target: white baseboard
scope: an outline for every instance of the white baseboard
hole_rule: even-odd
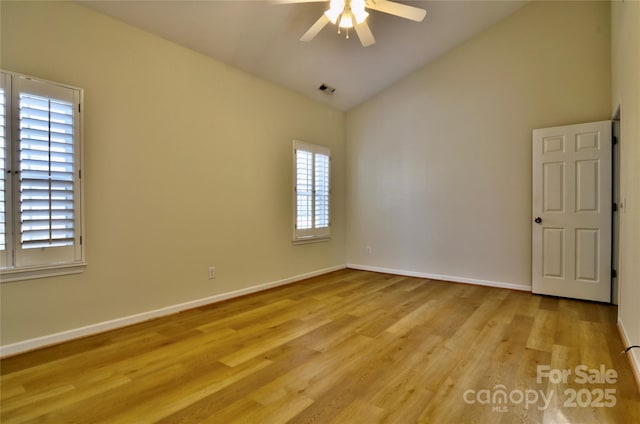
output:
[[[0,347],[0,358],[21,353],[40,348],[96,334],[168,315],[233,298],[296,282],[309,278],[346,268],[346,265],[339,265],[267,283],[257,285],[234,291],[196,300],[178,304],[158,309],[77,328],[6,345]]]
[[[347,264],[347,268],[384,273],[394,274],[398,275],[447,281],[459,283],[473,284],[478,285],[516,290],[525,291],[531,291],[531,286],[527,286],[518,284],[483,280],[461,277],[445,275],[441,275],[419,272],[409,271],[387,268],[377,267],[355,264]]]
[[[638,355],[632,350],[627,353],[627,354],[634,376],[637,386],[640,391],[640,359],[638,359]],[[632,344],[628,337],[625,329],[623,323],[618,316],[617,324],[618,330],[624,345],[625,346],[629,346]]]

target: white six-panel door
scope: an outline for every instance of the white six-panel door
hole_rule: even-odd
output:
[[[611,166],[612,162],[611,121],[582,124],[533,130],[533,200],[532,235],[532,284],[534,293],[606,302],[610,302],[611,290],[611,241],[612,185]]]

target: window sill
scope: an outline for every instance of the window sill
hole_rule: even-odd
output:
[[[82,262],[75,262],[77,263],[64,264],[51,266],[31,267],[16,268],[16,269],[9,268],[0,270],[0,282],[3,283],[26,280],[30,280],[37,279],[82,273],[86,267],[86,263]]]
[[[330,241],[331,237],[329,236],[325,236],[323,237],[314,237],[304,238],[293,240],[293,244],[296,245],[300,245],[309,244],[313,243],[326,242]]]

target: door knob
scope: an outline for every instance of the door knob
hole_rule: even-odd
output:
[[[542,222],[542,218],[540,217],[536,217],[534,220],[535,223],[540,224]]]

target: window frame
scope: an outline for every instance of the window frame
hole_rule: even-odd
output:
[[[0,251],[0,283],[80,273],[85,270],[84,215],[83,158],[83,114],[84,92],[81,88],[0,69],[0,77],[5,93],[6,114],[5,143],[6,157],[4,165],[5,187],[5,220],[6,244],[4,251]],[[73,225],[74,235],[71,245],[64,248],[68,251],[60,256],[61,251],[60,247],[40,247],[25,250],[20,244],[20,212],[21,208],[20,189],[21,181],[19,169],[21,164],[19,159],[20,139],[20,90],[16,89],[22,85],[31,85],[36,88],[34,94],[26,90],[21,91],[38,96],[44,93],[62,93],[71,100],[72,119],[73,173]],[[56,95],[43,94],[49,99],[62,100]]]
[[[329,147],[294,140],[292,144],[293,163],[293,192],[292,199],[293,207],[292,229],[293,244],[303,244],[317,242],[329,241],[331,236],[331,152]],[[299,216],[298,209],[298,150],[312,154],[312,167],[313,171],[311,201],[311,228],[298,229],[298,220]],[[318,172],[318,168],[316,162],[316,155],[322,155],[327,157],[326,175],[326,179],[325,183],[327,187],[326,193],[322,196],[326,196],[327,226],[317,226],[316,219],[316,207],[320,196],[317,192],[316,172]]]

